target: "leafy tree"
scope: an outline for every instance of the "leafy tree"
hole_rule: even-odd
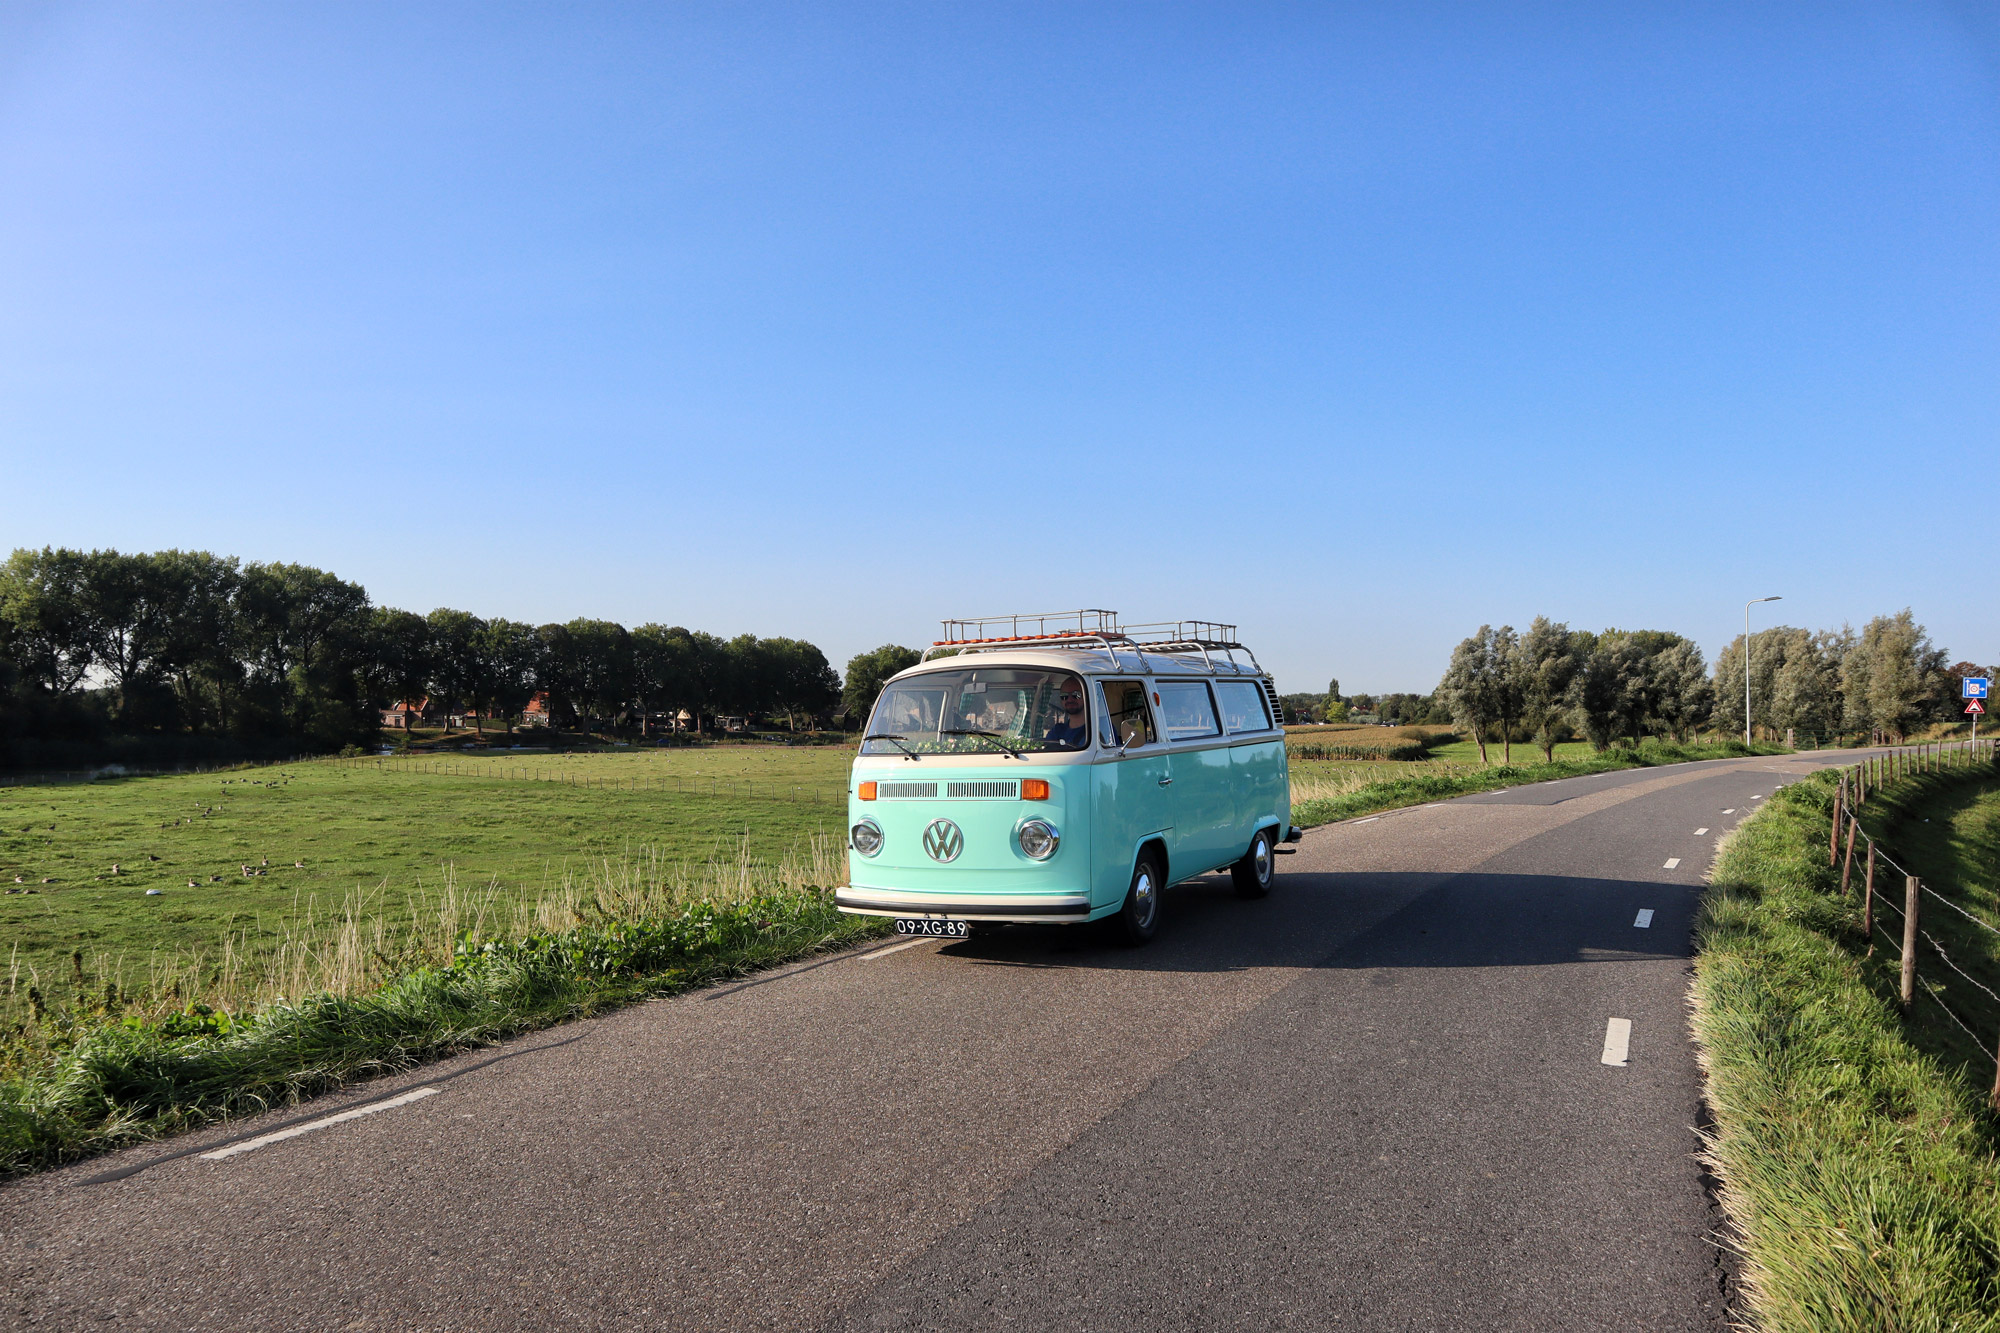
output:
[[[786,638],[764,640],[764,647],[772,668],[771,685],[774,691],[770,701],[774,711],[783,712],[795,729],[795,717],[802,714],[810,721],[834,706],[840,699],[841,681],[820,650],[810,643]]]
[[[438,654],[430,623],[422,615],[383,606],[373,611],[371,665],[376,697],[413,709],[436,692]]]
[[[1863,628],[1860,639],[1843,663],[1843,685],[1849,725],[1857,724],[1877,734],[1892,734],[1900,740],[1926,720],[1941,689],[1946,654],[1932,646],[1925,631],[1907,608],[1893,616],[1877,616]]]
[[[242,688],[243,668],[234,650],[237,593],[242,578],[235,558],[219,558],[209,553],[171,550],[154,555],[155,572],[170,607],[160,668],[173,683],[181,716],[195,732],[203,729],[212,710],[217,729],[226,731],[230,727],[232,695]]]
[[[583,688],[583,669],[579,661],[579,653],[568,626],[551,622],[537,628],[538,649],[535,657],[537,668],[537,689],[547,695],[548,716],[552,726],[575,721],[577,707]]]
[[[15,550],[0,574],[0,615],[7,620],[14,659],[26,679],[60,696],[76,692],[94,664],[99,632],[93,620],[87,578],[87,556],[79,551],[45,548],[41,551]]]
[[[695,677],[694,660],[696,649],[689,631],[680,627],[667,627],[654,623],[641,626],[632,633],[634,694],[645,713],[675,713],[684,709],[693,714],[700,706]]]
[[[1790,639],[1801,632],[1786,625],[1755,633],[1750,640],[1750,661],[1753,717],[1751,725],[1772,729],[1779,725],[1774,709],[1777,696],[1777,683]],[[1744,639],[1739,635],[1716,659],[1713,682],[1714,703],[1713,720],[1717,728],[1741,734],[1745,728],[1743,712],[1744,694]]]
[[[1654,716],[1658,723],[1678,741],[1686,743],[1693,729],[1706,719],[1713,706],[1713,688],[1709,680],[1707,666],[1697,645],[1678,635],[1670,635],[1670,641],[1652,655],[1648,664],[1650,697]]]
[[[1482,763],[1488,762],[1487,735],[1499,720],[1503,705],[1501,678],[1505,664],[1496,646],[1497,635],[1490,625],[1482,625],[1477,633],[1460,642],[1454,650],[1448,668],[1436,691],[1456,723],[1468,730],[1479,749]]]
[[[1546,762],[1553,762],[1553,748],[1566,733],[1575,704],[1575,694],[1581,665],[1577,648],[1577,638],[1564,623],[1551,622],[1546,616],[1537,616],[1516,649],[1515,675],[1520,698],[1520,717],[1523,727],[1541,748]]]
[[[1503,748],[1503,764],[1511,765],[1511,745],[1514,732],[1523,712],[1525,681],[1520,666],[1518,634],[1511,626],[1505,625],[1492,632],[1489,649],[1493,660],[1492,702]]]
[[[872,651],[854,656],[848,663],[841,695],[841,710],[859,726],[865,726],[885,681],[921,661],[921,653],[895,644],[885,644]]]
[[[510,733],[518,716],[534,694],[541,674],[542,640],[533,626],[500,618],[486,621],[479,635],[479,654],[484,670],[479,698],[483,710],[504,719]]]
[[[244,567],[238,597],[238,644],[246,660],[251,687],[263,701],[276,728],[331,744],[373,728],[364,721],[367,701],[363,687],[371,608],[365,589],[317,569],[301,565],[254,562]]]
[[[1818,734],[1839,730],[1844,709],[1840,684],[1840,663],[1848,645],[1846,635],[1798,630],[1785,635],[1778,650],[1781,657],[1771,685],[1770,718],[1773,728],[1796,733]]]
[[[622,625],[609,621],[578,618],[567,623],[573,655],[573,687],[577,703],[591,715],[608,720],[622,712],[632,697],[633,673],[632,648],[629,633]]]
[[[102,669],[116,694],[118,715],[130,725],[134,692],[158,670],[169,645],[173,607],[171,590],[164,584],[156,559],[147,555],[125,555],[114,550],[94,551],[83,557],[82,590],[92,635],[91,656]]]
[[[430,636],[433,696],[444,708],[447,731],[454,705],[479,706],[488,669],[484,654],[485,621],[466,612],[441,608],[435,610],[426,618]]]

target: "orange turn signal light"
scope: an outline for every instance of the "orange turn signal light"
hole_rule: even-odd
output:
[[[1050,783],[1045,779],[1028,778],[1021,781],[1021,799],[1041,801],[1050,799]]]
[[[860,801],[873,801],[877,799],[877,783],[873,781],[864,781],[859,785],[858,794]]]

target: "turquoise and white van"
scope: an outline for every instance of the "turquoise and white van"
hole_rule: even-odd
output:
[[[1095,610],[944,622],[947,636],[885,685],[868,723],[849,783],[849,882],[836,891],[840,911],[896,918],[898,933],[958,938],[998,922],[1080,923],[1114,916],[1127,939],[1143,943],[1157,931],[1164,887],[1228,867],[1240,895],[1260,898],[1270,891],[1279,841],[1296,841],[1281,716],[1275,687],[1229,626],[1205,621],[1122,627],[1112,612]]]

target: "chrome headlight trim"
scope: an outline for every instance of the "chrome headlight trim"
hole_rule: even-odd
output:
[[[880,853],[885,840],[883,833],[879,825],[871,819],[861,819],[850,828],[850,846],[861,855],[873,857]]]
[[[1060,830],[1050,821],[1040,818],[1031,818],[1023,821],[1017,828],[1016,841],[1023,854],[1036,861],[1046,861],[1053,857],[1059,848],[1061,840]]]

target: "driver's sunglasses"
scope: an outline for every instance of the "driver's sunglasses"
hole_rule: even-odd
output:
[[[1078,691],[1065,691],[1058,694],[1058,699],[1065,702],[1070,702],[1081,703],[1084,697],[1082,692]]]

